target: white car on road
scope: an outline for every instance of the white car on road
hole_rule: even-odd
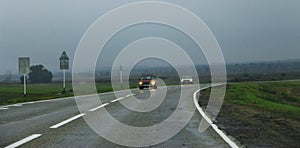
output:
[[[181,79],[181,85],[189,84],[193,84],[193,80],[192,76],[183,76]]]

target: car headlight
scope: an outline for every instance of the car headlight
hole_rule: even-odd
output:
[[[151,85],[155,85],[156,84],[155,80],[153,80],[149,83],[151,83]]]
[[[142,85],[144,83],[141,81],[139,81],[139,85]]]
[[[192,82],[192,79],[189,79],[190,82]]]

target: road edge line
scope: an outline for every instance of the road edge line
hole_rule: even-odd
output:
[[[201,88],[194,92],[193,96],[194,102],[195,105],[198,111],[201,115],[210,125],[214,130],[228,145],[233,148],[238,148],[237,144],[228,137],[224,132],[219,129],[217,125],[213,123],[209,117],[207,116],[203,110],[199,105],[198,100],[196,96],[197,96],[197,92],[198,93],[202,90],[204,90],[208,88],[213,87],[219,86],[220,85],[216,85],[212,86],[208,86],[203,88]],[[222,85],[224,84],[219,84]]]

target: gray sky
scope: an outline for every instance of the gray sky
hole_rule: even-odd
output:
[[[89,26],[97,19],[106,12],[117,7],[134,1],[116,1],[92,0],[88,1],[78,0],[0,0],[0,75],[9,72],[17,73],[17,58],[21,56],[29,56],[31,59],[31,64],[43,64],[48,69],[52,71],[58,71],[58,58],[64,48],[72,60],[77,46],[82,36]],[[270,60],[280,60],[300,58],[300,0],[251,0],[251,1],[239,0],[213,1],[193,0],[188,1],[167,1],[177,4],[188,9],[200,17],[208,26],[214,34],[220,45],[227,63],[236,62],[246,62]],[[106,46],[106,56],[103,57],[102,61],[109,63],[118,52],[115,48],[120,48],[133,41],[141,37],[156,36],[167,38],[183,46],[194,59],[198,58],[192,49],[196,48],[189,39],[175,30],[164,26],[147,24],[128,28],[114,37],[115,40]],[[199,60],[200,64],[204,60]]]

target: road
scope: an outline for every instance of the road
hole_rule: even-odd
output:
[[[131,90],[132,95],[125,94],[121,98],[116,97],[114,93],[104,93],[99,95],[103,104],[99,104],[91,103],[90,96],[86,96],[79,98],[86,103],[86,107],[85,112],[79,112],[75,99],[73,97],[43,101],[19,104],[13,106],[3,107],[0,108],[0,147],[10,146],[33,147],[123,147],[123,146],[113,143],[99,136],[86,122],[83,117],[102,114],[104,108],[112,117],[125,124],[138,127],[152,126],[161,122],[172,114],[178,105],[180,93],[180,86],[170,86],[166,88],[159,87],[158,90]],[[198,131],[199,124],[202,118],[199,112],[195,111],[191,119],[183,129],[173,137],[164,142],[149,147],[229,147],[219,136],[214,130],[210,128],[201,134]],[[136,101],[132,98],[136,97],[141,100],[145,100],[149,97],[151,93],[158,97],[163,88],[167,91],[166,96],[162,104],[153,111],[144,113],[135,112],[123,106],[120,102],[121,100]],[[190,86],[185,86],[181,88],[184,89],[182,96],[193,104],[193,94],[199,87]],[[107,129],[114,128],[104,124],[103,128]],[[200,87],[205,87],[205,85],[201,85]]]

